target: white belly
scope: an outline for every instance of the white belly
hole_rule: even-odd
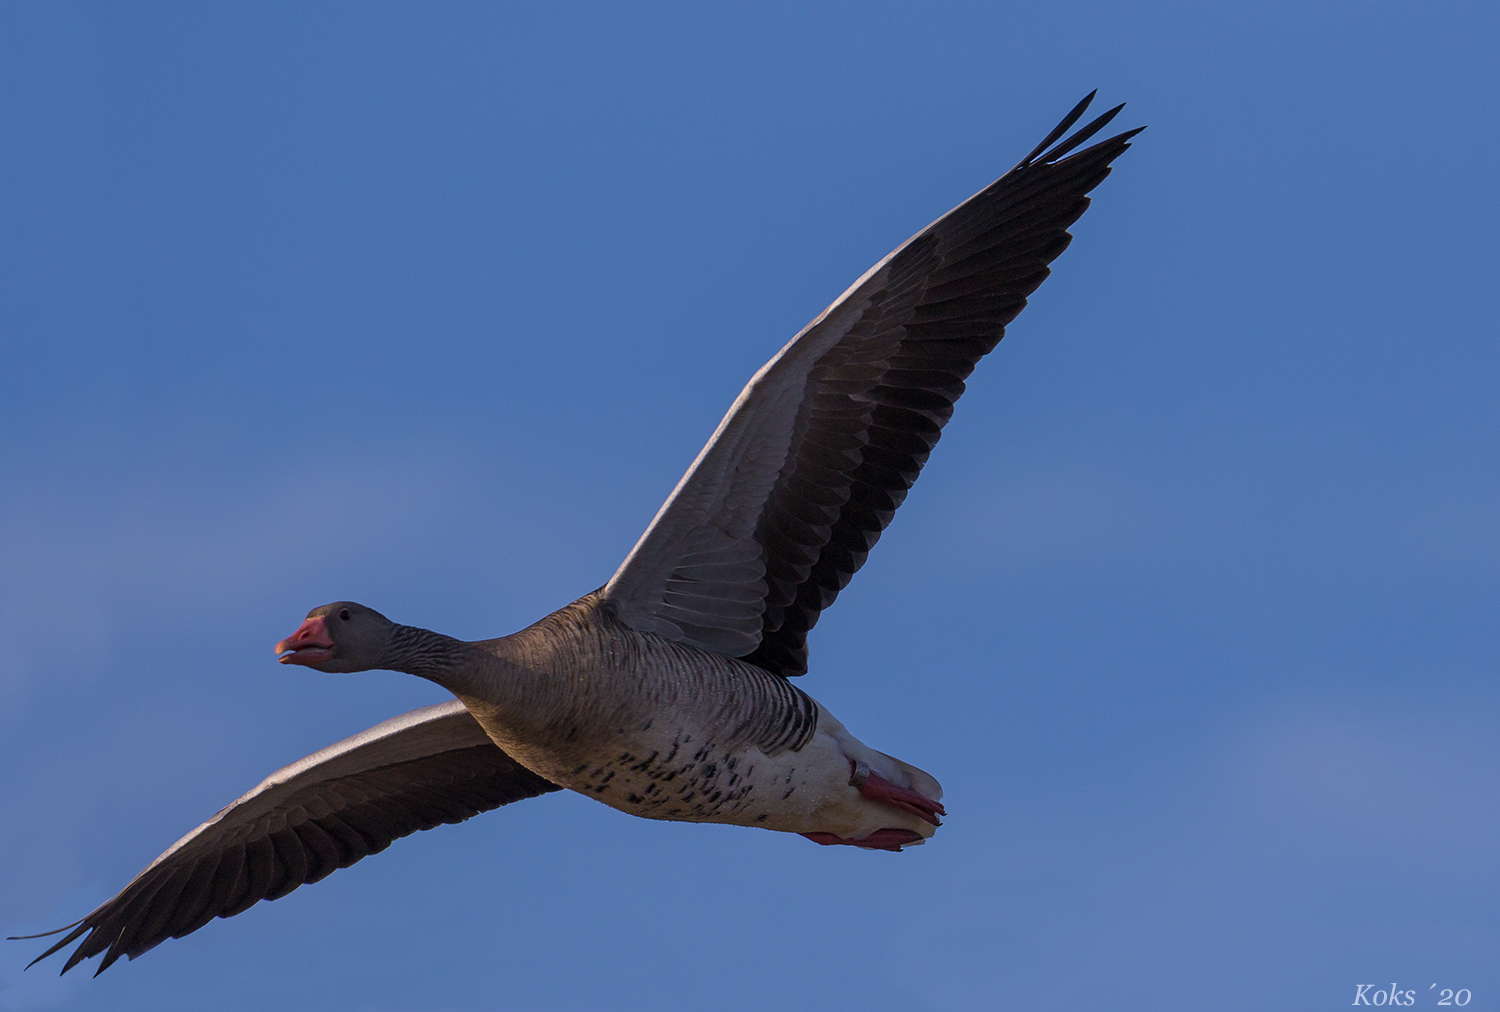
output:
[[[942,787],[930,775],[862,744],[820,705],[817,730],[802,748],[768,755],[755,746],[722,747],[700,730],[673,726],[670,715],[659,715],[649,728],[628,732],[623,729],[607,739],[547,753],[490,731],[497,743],[521,762],[552,781],[632,815],[662,820],[727,823],[795,833],[830,833],[846,839],[860,839],[882,828],[911,830],[928,839],[936,828],[912,813],[864,797],[851,782],[851,760],[861,761],[887,780],[939,801]]]

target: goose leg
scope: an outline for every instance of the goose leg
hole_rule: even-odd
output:
[[[870,799],[888,804],[916,815],[934,826],[942,825],[937,816],[946,814],[943,804],[908,789],[897,786],[871,770],[868,765],[851,759],[852,774],[850,784],[856,787],[862,795]]]
[[[920,834],[910,830],[891,828],[883,828],[875,831],[862,839],[849,839],[825,832],[813,832],[799,834],[823,846],[840,845],[849,845],[869,849],[875,849],[899,852],[903,845],[916,844],[924,841]]]

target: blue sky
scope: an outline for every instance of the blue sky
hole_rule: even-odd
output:
[[[0,680],[0,930],[9,935],[68,923],[111,895],[165,846],[278,766],[443,693],[404,674],[327,675],[274,665],[270,647],[318,603],[355,598],[401,620],[476,639],[512,631],[605,582],[753,370],[879,256],[1012,165],[1089,89],[1149,128],[1102,186],[1052,276],[977,373],[929,467],[866,568],[817,627],[807,688],[867,742],[939,776],[951,816],[933,844],[899,856],[820,848],[790,835],[635,820],[578,796],[553,795],[399,842],[384,854],[90,979],[53,961],[21,974],[35,942],[0,947],[0,1009],[718,1009],[1323,1009],[1348,1006],[1357,985],[1471,989],[1474,1009],[1500,1006],[1500,400],[1494,297],[1500,16],[1492,4],[605,5],[30,5],[0,6]]]

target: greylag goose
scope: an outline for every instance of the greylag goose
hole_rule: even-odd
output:
[[[608,584],[513,635],[471,643],[401,624],[352,601],[317,607],[276,650],[279,661],[333,673],[392,668],[437,682],[457,699],[398,716],[276,772],[168,849],[113,898],[82,919],[38,960],[83,937],[62,968],[103,953],[99,969],[320,879],[407,835],[565,787],[642,818],[733,824],[801,834],[819,844],[892,851],[930,839],[945,814],[939,782],[916,767],[868,747],[790,679],[807,671],[807,633],[860,567],[916,479],[978,360],[993,349],[1071,239],[1068,231],[1137,129],[1076,150],[1118,114],[1118,106],[1061,141],[1092,101],[1091,93],[1012,170],[924,229],[871,268],[757,372]]]

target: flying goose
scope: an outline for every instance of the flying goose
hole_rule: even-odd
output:
[[[757,372],[608,584],[513,635],[470,643],[399,623],[352,601],[321,606],[275,647],[278,661],[336,673],[388,668],[431,679],[457,698],[394,718],[279,770],[169,848],[114,897],[81,920],[38,961],[82,937],[62,971],[102,952],[99,970],[325,876],[412,833],[566,787],[632,815],[667,820],[728,823],[801,834],[819,844],[892,851],[928,840],[940,824],[942,788],[929,773],[868,747],[790,679],[807,671],[807,633],[861,566],[919,474],[977,361],[995,346],[1071,240],[1068,231],[1137,129],[1075,151],[1119,113],[1118,106],[1058,143],[1087,109],[1091,93],[1011,171],[918,233],[871,268]]]

